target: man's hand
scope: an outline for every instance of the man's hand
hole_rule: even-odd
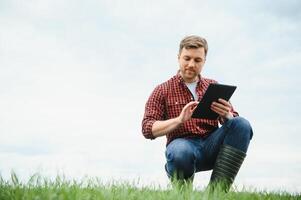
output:
[[[190,102],[184,106],[179,116],[177,117],[180,123],[183,123],[190,119],[193,113],[193,112],[196,108],[198,104],[198,101],[193,101],[191,102]]]
[[[218,114],[222,117],[228,119],[229,119],[233,118],[233,114],[229,111],[231,111],[231,106],[229,102],[225,100],[220,98],[219,100],[218,98],[218,102],[213,102],[211,105],[211,110],[212,110]]]
[[[152,127],[152,132],[154,137],[157,137],[165,135],[169,133],[177,128],[183,123],[191,118],[193,112],[197,106],[198,102],[196,100],[185,105],[182,110],[179,116],[178,117],[162,121],[155,121]]]

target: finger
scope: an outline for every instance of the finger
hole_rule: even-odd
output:
[[[217,107],[226,111],[227,112],[229,112],[231,109],[231,107],[225,105],[220,103],[214,102],[213,101],[212,106],[213,106]]]
[[[210,106],[226,111],[226,112],[230,111],[230,108],[223,105],[223,104],[218,103],[214,103]]]
[[[196,101],[189,102],[193,105],[198,105],[199,102],[197,101]]]
[[[194,111],[197,107],[197,105],[196,105],[192,108],[192,112],[194,112]]]
[[[221,98],[219,98],[218,101],[224,105],[229,106],[231,106],[229,102]]]
[[[195,103],[197,104],[193,104],[194,105],[190,106],[190,111],[192,114],[197,107],[197,105],[199,103]]]
[[[184,112],[188,112],[186,111],[192,112],[192,108],[193,109],[197,106],[199,102],[195,101],[192,101],[190,102],[184,106],[183,110],[181,111]]]
[[[223,109],[216,106],[211,106],[211,109],[215,112],[222,116],[226,116],[229,112]]]
[[[212,108],[210,109],[216,113],[221,116],[225,116],[225,113],[221,110],[217,108]]]
[[[184,106],[184,109],[187,109],[195,106],[199,103],[197,101],[194,101],[190,102]]]

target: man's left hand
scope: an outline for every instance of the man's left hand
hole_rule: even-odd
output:
[[[212,110],[218,114],[222,117],[228,119],[229,119],[233,118],[233,114],[229,111],[231,111],[231,104],[227,101],[223,99],[219,98],[221,99],[218,99],[218,102],[213,102],[211,105],[211,110]]]

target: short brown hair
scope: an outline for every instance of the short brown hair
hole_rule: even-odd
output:
[[[184,37],[180,43],[179,52],[180,55],[183,48],[187,49],[196,48],[204,48],[205,54],[206,57],[208,50],[208,45],[206,39],[199,36],[193,35],[188,36]]]

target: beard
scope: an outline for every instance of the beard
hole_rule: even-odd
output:
[[[194,70],[184,70],[184,71],[183,75],[188,78],[194,78],[198,75],[196,71]]]
[[[190,81],[188,82],[195,81],[197,79],[198,75],[198,73],[194,70],[188,69],[184,69],[186,70],[180,70],[181,74],[181,75],[185,81]]]

